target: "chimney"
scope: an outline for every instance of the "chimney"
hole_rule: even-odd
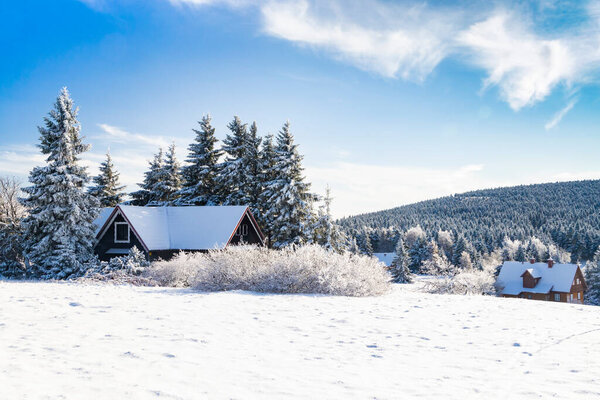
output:
[[[534,258],[530,258],[530,260],[529,260],[531,264],[534,264],[535,263],[535,259]]]
[[[554,263],[553,259],[551,258],[550,258],[547,260],[548,268],[552,268]]]

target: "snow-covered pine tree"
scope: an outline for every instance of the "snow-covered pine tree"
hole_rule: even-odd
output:
[[[526,261],[526,255],[524,246],[521,244],[519,244],[519,245],[516,252],[514,257],[515,261],[519,261],[522,262]]]
[[[363,227],[363,231],[359,233],[357,237],[357,241],[358,247],[361,253],[370,256],[374,255],[373,254],[373,249],[370,238],[369,232],[367,228],[368,227]]]
[[[35,167],[30,173],[29,180],[33,185],[24,189],[28,196],[24,201],[29,210],[29,215],[23,220],[25,242],[24,252],[36,275],[45,278],[63,279],[84,272],[85,265],[93,258],[93,249],[95,237],[95,227],[93,223],[98,214],[98,201],[84,190],[84,186],[90,181],[86,169],[78,164],[80,154],[88,150],[90,146],[83,143],[80,134],[80,125],[77,119],[78,110],[74,105],[67,89],[63,87],[53,108],[44,120],[45,127],[39,127],[41,153],[47,155],[45,167]]]
[[[585,269],[585,279],[588,289],[585,295],[586,299],[586,303],[596,305],[600,305],[600,247],[595,253],[593,259],[586,264]]]
[[[246,137],[245,148],[243,155],[243,165],[245,169],[245,185],[244,189],[246,202],[255,216],[260,215],[261,211],[261,202],[260,198],[263,190],[263,183],[261,178],[262,174],[261,145],[262,140],[258,135],[257,122],[253,122]]]
[[[467,243],[464,237],[462,235],[457,238],[457,239],[454,244],[452,251],[452,259],[451,261],[453,265],[458,266],[460,263],[460,256],[461,258],[463,252],[467,250]]]
[[[273,229],[275,214],[268,212],[271,207],[270,198],[271,194],[268,187],[277,180],[277,175],[275,167],[277,160],[277,154],[274,147],[272,135],[268,135],[263,139],[260,155],[260,180],[262,189],[258,199],[258,205],[259,213],[255,217],[267,238],[267,243],[270,247],[273,233]]]
[[[176,202],[181,205],[218,205],[220,201],[218,182],[220,172],[219,167],[219,159],[223,152],[219,149],[214,149],[218,140],[215,136],[215,129],[211,124],[211,115],[206,115],[198,122],[200,126],[200,130],[192,129],[196,135],[195,140],[188,148],[189,154],[186,160],[189,164],[182,168],[183,187],[180,191],[180,197]]]
[[[161,147],[159,150],[154,156],[153,160],[149,162],[149,170],[144,173],[145,177],[143,183],[139,184],[141,190],[131,193],[133,199],[131,203],[132,205],[141,206],[145,206],[158,205],[158,199],[154,191],[156,186],[159,182],[161,172],[163,169],[163,151]]]
[[[178,197],[179,190],[181,189],[181,169],[180,164],[176,157],[175,150],[175,143],[172,143],[169,147],[162,166],[157,175],[157,181],[152,190],[153,193],[156,198],[157,205],[170,205],[175,203]]]
[[[400,238],[396,246],[395,250],[395,254],[396,254],[391,266],[392,280],[396,283],[412,283],[412,275],[410,271],[408,266],[409,262],[409,258],[405,248],[404,241]]]
[[[244,205],[248,203],[248,197],[246,191],[246,167],[244,164],[247,147],[247,125],[241,122],[239,116],[234,116],[233,121],[228,124],[228,129],[232,132],[225,137],[222,148],[225,153],[225,160],[221,163],[220,192],[222,196],[221,203],[229,205]]]
[[[304,182],[302,162],[303,157],[298,152],[298,145],[294,143],[294,138],[290,131],[290,124],[287,120],[277,137],[276,154],[276,162],[274,167],[275,177],[266,189],[269,195],[269,201],[270,207],[266,214],[273,224],[273,245],[278,248],[293,244],[300,244],[306,242],[306,232],[313,212],[311,205],[315,196],[309,192],[311,184]]]
[[[100,168],[100,174],[93,178],[94,186],[89,187],[88,192],[98,200],[101,207],[113,207],[122,202],[125,196],[123,192],[124,186],[119,186],[119,174],[115,168],[109,151],[106,155],[106,160],[101,163]]]
[[[333,220],[330,209],[332,200],[329,185],[326,188],[326,194],[323,199],[323,203],[319,210],[319,214],[315,225],[314,232],[316,239],[316,243],[330,251],[334,251],[342,254],[347,248],[346,244],[347,240],[341,229]]]

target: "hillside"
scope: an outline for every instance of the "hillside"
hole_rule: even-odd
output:
[[[301,295],[269,295],[246,292],[200,293],[184,289],[41,282],[0,281],[0,371],[0,399],[80,398],[85,399],[187,399],[198,398],[223,399],[341,399],[383,399],[414,398],[426,399],[505,398],[522,399],[555,398],[586,399],[600,397],[600,347],[596,344],[600,327],[600,315],[595,307],[477,296],[442,296],[410,292],[411,285],[396,285],[392,293],[379,297],[359,298]]]
[[[433,235],[440,229],[453,231],[464,236],[475,245],[479,245],[490,250],[501,245],[504,237],[521,240],[536,236],[546,242],[553,242],[562,248],[572,253],[575,259],[590,259],[600,243],[600,180],[581,181],[530,185],[474,191],[422,202],[377,212],[345,218],[338,222],[348,231],[359,230],[366,226],[373,228],[394,228],[403,231],[419,224],[429,235]],[[389,244],[380,251],[391,251]]]

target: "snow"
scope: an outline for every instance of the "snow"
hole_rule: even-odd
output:
[[[552,268],[548,268],[548,264],[539,262],[535,263],[512,261],[505,261],[498,276],[498,284],[503,287],[502,294],[517,295],[524,291],[536,293],[548,293],[552,290],[558,292],[569,292],[573,283],[578,266],[575,264],[554,264]],[[535,278],[539,277],[541,278],[535,288],[523,288],[522,274],[528,270]]]
[[[200,293],[185,289],[139,287],[66,283],[0,281],[0,398],[39,399],[53,398],[126,399],[256,398],[267,399],[374,399],[422,398],[429,399],[525,399],[552,398],[591,399],[600,397],[600,311],[592,306],[493,297],[434,295],[413,292],[414,285],[395,285],[393,292],[381,297],[357,298],[305,295],[260,295],[248,292]]]
[[[388,253],[372,253],[374,254],[372,255],[378,259],[387,266],[391,266],[392,263],[395,257],[395,253],[394,252],[390,252]]]
[[[114,209],[114,207],[103,207],[105,208],[101,208],[98,216],[94,221],[95,226],[96,226],[95,232],[96,236],[99,233],[107,219],[109,218],[111,214]]]
[[[207,249],[222,248],[226,245],[248,207],[246,206],[196,206],[174,207],[144,207],[119,205],[126,218],[150,251],[155,250],[178,249]]]

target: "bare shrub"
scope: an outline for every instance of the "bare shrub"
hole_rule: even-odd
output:
[[[222,250],[216,250],[206,253],[180,254],[170,261],[155,262],[147,272],[148,276],[164,285],[175,286],[184,286],[189,285],[195,289],[205,291],[241,290],[276,293],[315,293],[350,296],[364,296],[379,295],[388,291],[390,287],[390,276],[381,263],[374,258],[347,253],[340,254],[328,251],[319,246],[311,245],[294,249],[289,247],[279,250],[274,250],[252,246],[232,246]]]
[[[472,268],[462,270],[456,270],[455,274],[442,275],[425,283],[424,290],[430,293],[445,294],[474,295],[493,295],[496,293],[495,282],[493,271],[489,269],[479,270]]]

